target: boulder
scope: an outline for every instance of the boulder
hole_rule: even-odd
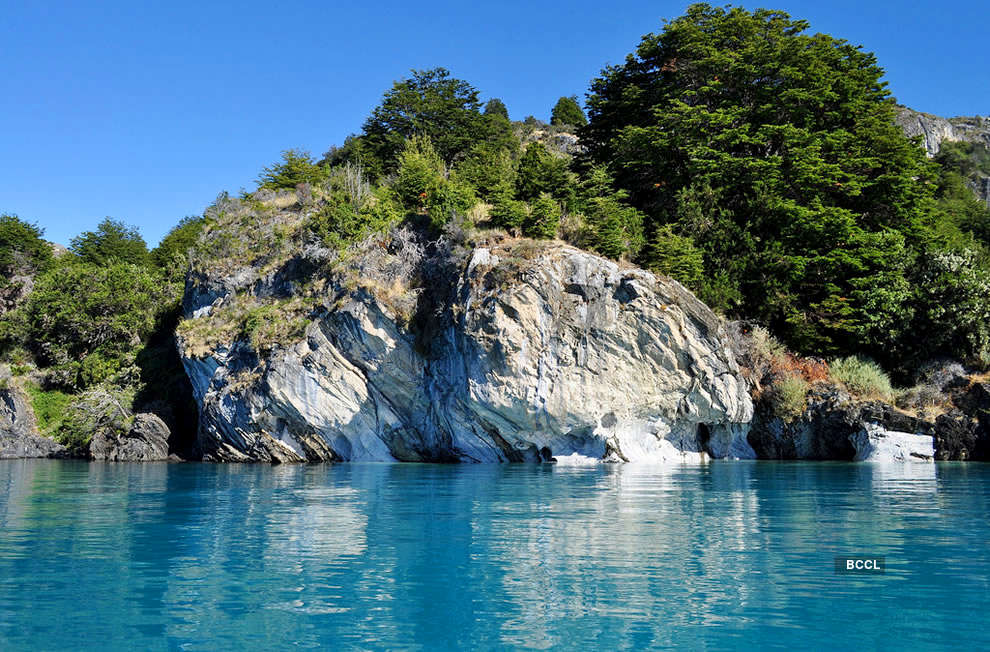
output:
[[[40,435],[37,429],[34,415],[27,397],[13,382],[8,375],[0,374],[0,383],[4,384],[0,392],[0,459],[62,457],[67,455],[65,447],[51,439]]]
[[[168,440],[170,435],[169,427],[156,415],[147,413],[136,414],[128,431],[121,432],[108,428],[101,429],[93,435],[89,447],[90,457],[95,460],[136,462],[145,461],[161,461],[169,458]]]

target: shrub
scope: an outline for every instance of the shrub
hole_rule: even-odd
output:
[[[52,436],[59,428],[73,399],[71,395],[58,390],[51,389],[46,390],[33,383],[25,382],[23,386],[30,399],[39,430],[43,435]]]
[[[425,208],[429,191],[442,183],[445,175],[445,165],[427,137],[415,136],[406,141],[398,159],[398,176],[395,189],[402,204],[408,209],[417,210]]]
[[[308,183],[314,185],[325,179],[326,172],[322,167],[316,164],[309,152],[297,149],[289,149],[282,152],[282,161],[274,164],[263,169],[258,179],[259,189],[276,190],[293,190],[300,184]]]
[[[884,400],[892,400],[895,394],[889,376],[874,362],[854,356],[849,356],[834,360],[829,364],[830,374],[832,379],[843,384],[851,392],[859,396]]]
[[[531,210],[523,222],[523,234],[528,237],[539,239],[551,239],[555,237],[561,216],[561,211],[557,202],[548,193],[542,193],[533,204]]]
[[[516,231],[521,228],[527,217],[526,204],[513,198],[512,189],[504,184],[497,189],[492,198],[492,207],[489,214],[491,225],[511,231]]]
[[[787,376],[773,384],[771,398],[775,416],[789,422],[799,417],[803,412],[806,406],[809,383],[799,376]]]

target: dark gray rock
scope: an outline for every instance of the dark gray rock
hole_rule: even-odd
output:
[[[824,386],[811,390],[806,408],[799,417],[788,422],[776,416],[769,398],[758,402],[747,439],[760,459],[850,460],[867,459],[882,461],[900,459],[899,453],[925,449],[927,454],[912,456],[920,461],[931,458],[931,444],[935,426],[879,401],[859,401],[835,386]]]
[[[125,433],[108,429],[102,429],[94,434],[90,444],[90,455],[94,460],[117,461],[161,461],[169,458],[168,441],[170,434],[169,427],[155,414],[142,413],[135,416],[129,430]]]
[[[33,412],[26,397],[22,391],[10,384],[9,378],[0,378],[8,386],[0,391],[0,459],[29,458],[63,457],[67,455],[65,447],[51,439],[40,435],[37,430]]]

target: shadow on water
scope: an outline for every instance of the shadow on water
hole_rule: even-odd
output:
[[[885,646],[895,626],[899,644],[915,649],[933,648],[944,631],[969,642],[987,640],[990,466],[956,464],[884,466],[867,464],[742,462],[663,467],[620,465],[573,468],[545,465],[435,465],[357,464],[276,467],[196,464],[103,464],[45,460],[0,462],[0,648],[7,650],[69,648],[82,639],[109,649],[160,648],[201,649],[311,647],[405,648],[438,647],[734,647],[745,644],[782,648],[826,640],[836,647]],[[888,571],[882,576],[835,576],[834,555],[885,555]]]

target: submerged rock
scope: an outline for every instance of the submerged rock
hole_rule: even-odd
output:
[[[111,429],[101,429],[94,434],[89,446],[90,457],[95,460],[112,461],[160,461],[168,459],[168,442],[170,431],[167,425],[155,414],[141,413],[134,416],[131,426],[126,432],[118,432]]]
[[[409,304],[384,293],[338,280],[328,287],[322,307],[314,311],[301,340],[261,356],[244,338],[202,354],[180,338],[179,346],[201,410],[199,444],[206,460],[286,462],[312,460],[493,461],[666,461],[755,456],[745,438],[753,407],[718,318],[678,283],[570,247],[527,242],[478,248],[449,262],[450,272],[425,289],[405,289],[406,296],[415,294],[416,315],[408,317],[395,307]],[[204,318],[212,308],[187,295],[187,319]],[[208,281],[207,300],[221,306],[223,281]]]

